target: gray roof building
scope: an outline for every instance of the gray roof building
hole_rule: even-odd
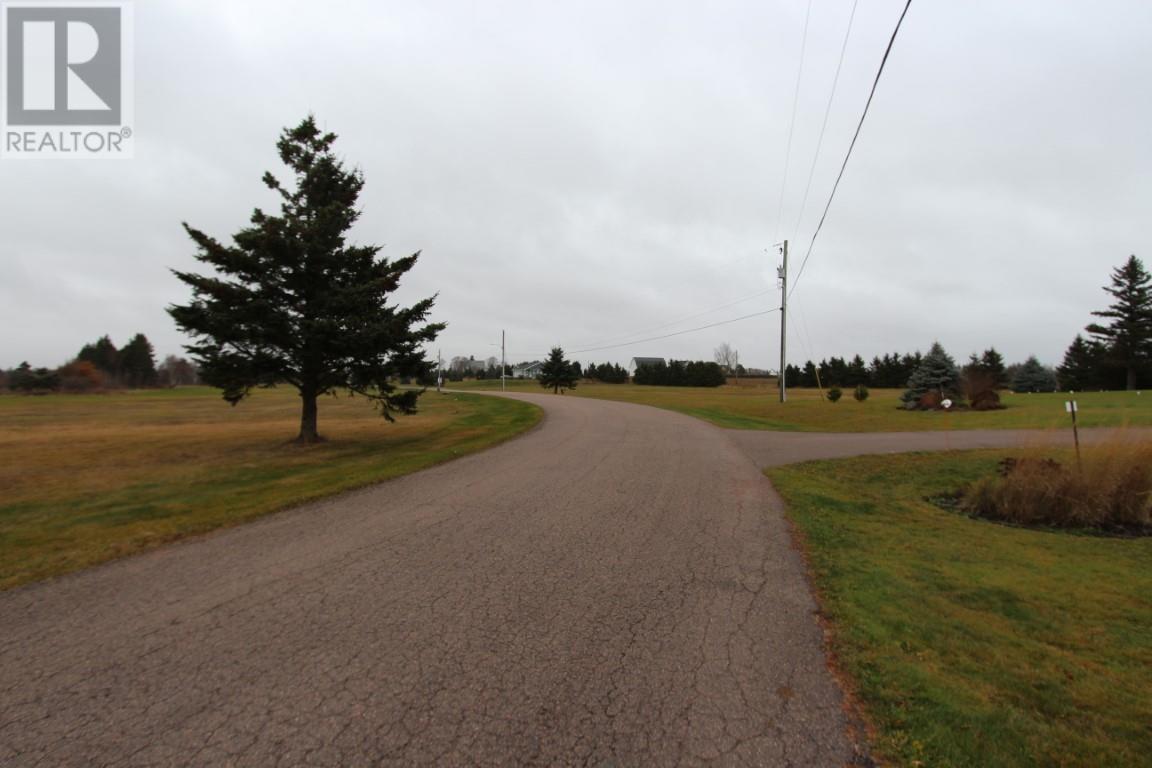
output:
[[[631,359],[629,366],[629,375],[634,375],[638,367],[647,365],[650,366],[664,365],[665,361],[664,358],[654,357],[635,357]]]

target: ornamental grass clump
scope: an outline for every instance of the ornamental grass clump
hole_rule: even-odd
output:
[[[1002,461],[998,476],[983,479],[970,486],[963,495],[962,507],[973,516],[1023,525],[1091,529],[1140,534],[1152,534],[1152,443],[1134,443],[1119,435],[1111,440],[1084,448],[1082,461],[1078,464],[1074,456],[1056,459],[1037,455]]]

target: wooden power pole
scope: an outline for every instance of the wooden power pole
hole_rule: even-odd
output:
[[[778,382],[779,384],[779,402],[786,403],[786,338],[788,286],[787,282],[788,260],[788,241],[784,240],[782,247],[783,264],[778,270],[778,274],[781,291],[780,357]]]

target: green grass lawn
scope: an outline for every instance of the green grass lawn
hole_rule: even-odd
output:
[[[898,408],[901,390],[872,390],[869,400],[857,403],[847,391],[841,401],[834,404],[822,399],[818,390],[790,389],[788,402],[781,405],[774,385],[744,383],[716,388],[685,388],[582,382],[568,394],[650,405],[684,413],[726,428],[792,431],[844,432],[875,432],[980,429],[1067,428],[1070,420],[1063,408],[1068,394],[1003,394],[1004,410],[985,412],[909,412]],[[1081,427],[1152,426],[1152,392],[1143,392],[1076,393]],[[452,389],[500,389],[499,381],[452,382]],[[545,392],[536,381],[508,381],[510,391]]]
[[[948,492],[994,470],[1003,451],[885,456],[803,464],[768,471],[802,536],[826,615],[833,628],[833,649],[876,730],[875,746],[879,756],[904,766],[1152,766],[1152,538],[1123,539],[1021,529],[971,519],[923,501],[926,496]]]
[[[244,521],[297,503],[401,475],[496,444],[535,425],[542,414],[535,406],[499,398],[425,393],[418,414],[387,424],[363,398],[328,398],[320,403],[320,430],[330,441],[307,448],[287,443],[299,430],[299,400],[292,389],[262,390],[233,409],[215,391],[202,387],[95,395],[0,396],[0,589],[60,574],[193,534]]]

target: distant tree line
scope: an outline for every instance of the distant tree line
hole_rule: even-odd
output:
[[[602,382],[616,384],[628,382],[629,376],[627,370],[618,364],[613,363],[611,364],[607,363],[599,364],[590,363],[583,368],[583,374],[585,378]]]
[[[662,362],[654,365],[640,365],[633,375],[633,383],[646,385],[699,387],[717,387],[726,383],[726,376],[717,362],[671,360],[666,363]]]
[[[787,381],[793,386],[906,388],[905,402],[915,402],[933,387],[942,398],[963,397],[965,392],[1010,389],[1016,392],[1047,392],[1062,390],[1137,389],[1152,386],[1152,279],[1141,261],[1133,255],[1112,273],[1110,286],[1103,288],[1114,300],[1107,309],[1091,313],[1109,322],[1089,324],[1085,329],[1088,337],[1077,335],[1056,369],[1043,365],[1033,355],[1021,363],[1006,366],[1002,355],[992,347],[979,356],[973,354],[962,369],[936,344],[928,355],[895,353],[873,358],[869,364],[858,354],[849,359],[837,357],[786,368]]]
[[[1011,389],[1018,392],[1053,391],[1058,387],[1055,371],[1040,364],[1034,356],[1023,363],[1006,366],[1002,355],[993,347],[979,355],[971,354],[966,364],[960,368],[937,342],[926,356],[918,352],[903,354],[895,353],[874,357],[870,364],[857,354],[850,361],[836,356],[816,363],[807,360],[803,368],[791,365],[787,369],[789,382],[798,387],[850,388],[863,387],[888,388],[903,388],[913,393],[913,400],[932,387],[959,397],[965,381],[982,390]]]
[[[83,346],[74,359],[57,368],[34,368],[26,361],[14,369],[0,373],[0,385],[14,392],[31,393],[65,392],[76,393],[98,391],[111,388],[145,388],[162,386],[171,387],[198,383],[198,372],[194,364],[183,358],[170,355],[157,366],[153,346],[144,334],[138,332],[122,348],[118,348],[107,335]]]
[[[802,368],[792,365],[786,366],[787,381],[792,386],[815,388],[819,386],[827,388],[834,386],[854,388],[859,385],[881,388],[903,388],[922,362],[922,355],[918,352],[902,355],[897,353],[874,357],[869,365],[858,353],[850,361],[840,357],[834,357],[815,363],[809,359]]]

